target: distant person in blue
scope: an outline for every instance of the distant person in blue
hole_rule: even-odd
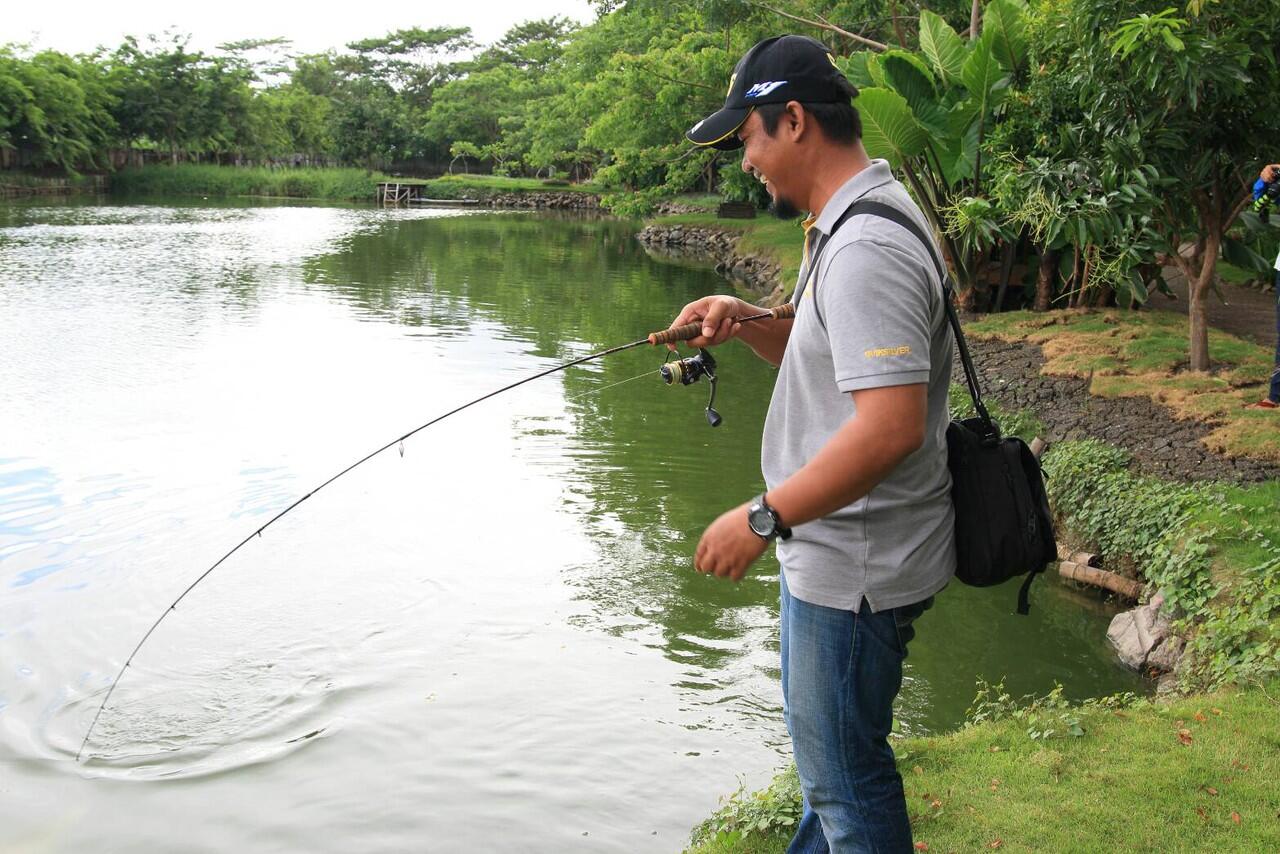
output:
[[[1280,254],[1278,254],[1274,265],[1275,271],[1276,311],[1277,338],[1275,359],[1267,397],[1255,403],[1248,404],[1245,409],[1280,410]],[[1254,184],[1253,193],[1255,203],[1259,201],[1270,187],[1280,182],[1280,164],[1271,164],[1262,168],[1259,180]]]

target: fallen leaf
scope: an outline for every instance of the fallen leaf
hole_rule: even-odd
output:
[[[928,801],[932,800],[932,794],[925,792],[922,797],[923,800]]]
[[[1197,711],[1194,716],[1197,721],[1201,722],[1205,722],[1207,719],[1205,715],[1201,712]]]
[[[989,752],[1000,752],[1001,748],[998,746],[993,746],[989,748]]]
[[[1241,824],[1242,819],[1238,812],[1233,811],[1231,814],[1232,821],[1238,825]]]
[[[1001,839],[997,838],[990,843],[989,847],[993,849],[997,849],[1002,847],[1003,843]]]
[[[1221,709],[1217,708],[1212,708],[1211,711],[1215,716],[1221,716],[1223,713]]]
[[[922,767],[917,765],[913,767],[913,773],[918,775],[922,775],[923,771]]]
[[[928,851],[929,849],[928,845],[923,841],[919,841],[915,843],[914,848],[919,851]]]
[[[1211,786],[1206,786],[1205,791],[1209,794],[1216,797],[1219,793],[1218,789]]]
[[[996,785],[992,785],[989,787],[991,792],[997,792],[998,790],[998,786]]]
[[[1248,771],[1250,766],[1238,760],[1233,760],[1231,764],[1233,768],[1234,767],[1244,771]]]
[[[1201,819],[1207,822],[1208,820],[1208,816],[1203,808],[1197,807],[1196,810],[1197,814],[1201,817]]]
[[[1190,730],[1184,728],[1179,730],[1177,734],[1179,740],[1183,745],[1190,746],[1193,741]]]
[[[930,803],[930,807],[934,809],[941,807],[942,803],[940,799],[935,799]]]

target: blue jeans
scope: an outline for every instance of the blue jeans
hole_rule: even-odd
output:
[[[1271,378],[1268,399],[1276,403],[1280,403],[1280,271],[1276,271],[1276,315],[1277,339],[1274,369]]]
[[[915,633],[910,623],[932,604],[932,597],[915,605],[873,613],[864,598],[858,613],[803,602],[790,594],[784,575],[781,579],[781,672],[785,718],[791,736],[804,799],[802,819],[788,850],[789,854],[864,852],[912,852],[912,838],[902,783],[888,739],[891,730],[894,700],[900,689],[907,644]]]

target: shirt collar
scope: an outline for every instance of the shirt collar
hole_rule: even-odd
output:
[[[814,222],[813,227],[823,234],[829,236],[833,227],[851,204],[872,190],[892,181],[893,174],[886,160],[874,159],[869,165],[844,183],[832,196]]]

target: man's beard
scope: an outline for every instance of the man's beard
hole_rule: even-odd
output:
[[[779,195],[771,199],[771,202],[768,209],[776,218],[783,220],[790,220],[795,219],[801,216],[801,211],[797,208],[793,202],[784,196]]]

